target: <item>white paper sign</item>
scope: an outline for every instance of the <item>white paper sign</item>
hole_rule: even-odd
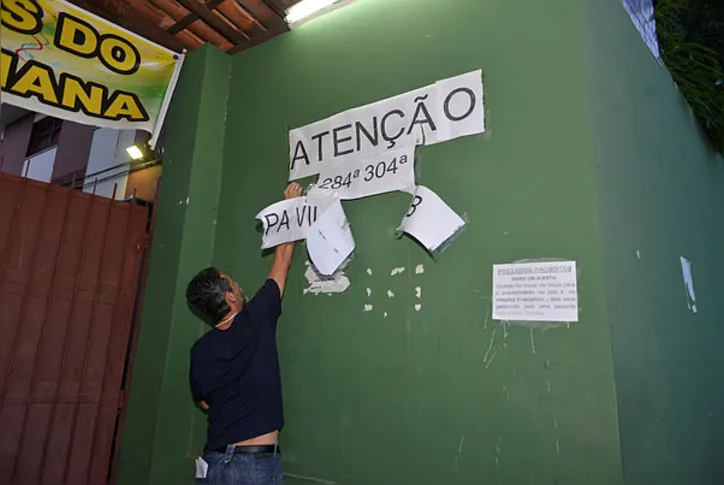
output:
[[[330,195],[317,195],[313,197],[301,197],[279,202],[267,207],[255,217],[263,222],[262,249],[268,249],[283,243],[305,239],[307,231],[330,204]]]
[[[415,238],[429,250],[433,253],[465,225],[465,221],[449,207],[431,190],[423,186],[418,186],[407,214],[403,219],[400,229]]]
[[[291,131],[289,135],[290,159],[290,181],[320,173],[324,165],[349,163],[354,160],[371,158],[404,146],[437,143],[463,136],[484,132],[484,105],[482,71],[479,70],[449,79],[375,103],[345,111],[331,117]]]
[[[517,321],[578,322],[578,305],[576,261],[566,261],[564,262],[545,262],[493,265],[493,319],[498,320]]]
[[[434,115],[435,120],[448,120],[448,122],[440,123],[436,130],[431,132],[425,143],[427,145],[439,143],[461,137],[480,133],[484,131],[484,121],[482,71],[476,71],[438,82],[435,86],[441,101],[435,104],[437,111]]]
[[[335,273],[356,247],[350,227],[344,212],[341,202],[337,201],[330,206],[317,220],[307,233],[307,249],[311,260],[315,267],[321,275],[329,276]]]
[[[324,165],[320,174],[317,189],[333,191],[334,195],[344,200],[355,199],[399,190],[412,193],[415,189],[414,160],[414,144],[397,150],[392,150],[371,159],[362,159],[345,164]]]

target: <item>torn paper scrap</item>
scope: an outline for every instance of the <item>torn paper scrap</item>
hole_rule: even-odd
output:
[[[416,239],[430,251],[434,253],[447,241],[458,233],[465,225],[465,221],[449,207],[431,190],[423,186],[418,186],[409,209],[401,224],[400,229]]]
[[[681,255],[680,259],[682,270],[683,277],[687,292],[687,303],[689,310],[696,314],[697,310],[696,297],[694,289],[691,261]]]
[[[263,225],[262,242],[262,249],[268,249],[283,243],[305,239],[307,230],[313,225],[326,208],[335,199],[329,194],[315,194],[314,196],[302,197],[281,201],[269,206],[256,215],[256,219],[261,220]]]
[[[543,262],[493,265],[493,319],[507,321],[572,322],[578,322],[577,270],[575,261]]]
[[[411,193],[415,191],[414,157],[415,145],[411,145],[395,150],[391,150],[376,157],[359,159],[348,163],[332,163],[322,166],[319,177],[317,188],[326,191],[332,191],[335,195],[344,200],[357,199],[389,192],[400,191]]]
[[[340,201],[336,201],[316,220],[307,233],[307,249],[312,262],[321,275],[326,276],[331,275],[337,270],[353,251],[355,247],[355,242],[348,222]]]

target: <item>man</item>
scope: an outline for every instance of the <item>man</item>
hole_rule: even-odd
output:
[[[204,459],[208,464],[207,480],[202,483],[219,484],[263,485],[283,483],[278,438],[284,424],[282,408],[281,383],[275,337],[277,320],[281,312],[281,302],[293,253],[294,243],[286,243],[276,247],[274,259],[268,279],[252,300],[247,302],[239,286],[227,275],[220,273],[214,268],[204,269],[188,283],[186,297],[192,309],[213,325],[213,329],[200,338],[191,349],[190,383],[193,398],[203,410],[208,411],[208,428]],[[285,189],[284,198],[290,199],[301,196],[301,187],[293,182]]]

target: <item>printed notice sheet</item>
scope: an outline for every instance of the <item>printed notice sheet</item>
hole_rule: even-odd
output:
[[[509,321],[574,322],[578,322],[578,304],[576,262],[572,261],[546,262],[511,264],[493,265],[493,319]]]

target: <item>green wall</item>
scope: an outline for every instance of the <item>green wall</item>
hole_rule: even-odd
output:
[[[360,0],[233,58],[208,48],[189,54],[169,118],[165,173],[119,473],[120,484],[192,483],[193,458],[203,449],[206,417],[191,405],[187,382],[188,348],[204,329],[186,309],[183,292],[187,280],[210,262],[231,274],[249,294],[262,284],[272,260],[262,254],[253,215],[280,198],[288,174],[287,130],[481,67],[485,75],[487,133],[417,150],[419,179],[471,222],[459,239],[436,262],[409,238],[395,239],[395,231],[409,203],[408,195],[392,194],[344,203],[357,243],[356,257],[347,271],[352,287],[332,296],[304,294],[305,246],[297,246],[278,334],[287,422],[282,438],[284,466],[289,484],[332,483],[351,485],[486,483],[575,484],[721,483],[722,420],[715,405],[721,393],[716,321],[723,232],[716,216],[723,199],[724,166],[708,154],[687,108],[664,69],[657,67],[618,0],[455,0]],[[504,325],[489,319],[492,264],[533,258],[573,258],[579,265],[580,323],[563,327],[533,328]],[[692,259],[700,313],[688,313],[678,256]],[[414,311],[416,287],[422,288],[421,311]],[[406,269],[399,277],[389,275],[398,266]]]
[[[585,0],[582,11],[583,41],[591,112],[590,127],[595,173],[607,309],[611,329],[619,412],[624,475],[628,484],[670,483],[724,484],[724,417],[722,413],[724,356],[718,344],[724,340],[722,321],[724,284],[720,276],[724,263],[724,228],[720,219],[724,201],[724,164],[710,153],[686,103],[665,69],[659,67],[616,1]],[[689,312],[679,258],[683,255],[691,260],[699,313]]]
[[[255,213],[281,197],[288,171],[287,130],[449,77],[480,68],[484,68],[489,133],[420,149],[420,179],[459,212],[468,214],[471,226],[436,263],[413,241],[393,237],[410,197],[394,194],[344,203],[357,241],[356,257],[347,273],[352,283],[347,293],[331,296],[304,295],[304,247],[297,248],[278,336],[283,372],[287,425],[282,440],[284,465],[287,473],[347,484],[530,483],[619,484],[621,471],[610,345],[604,305],[590,148],[577,2],[500,1],[361,0],[233,59],[223,179],[214,260],[250,292],[262,283],[271,261],[260,256],[260,235],[253,230]],[[581,324],[546,331],[500,326],[487,318],[493,263],[543,257],[575,258],[581,267]],[[423,288],[422,311],[414,312],[416,286]],[[400,277],[389,276],[395,267],[407,268]],[[418,263],[426,267],[423,275],[413,274]],[[364,313],[364,303],[374,304],[374,312]]]
[[[206,327],[188,311],[184,294],[187,282],[200,269],[211,263],[215,233],[215,222],[221,183],[223,142],[225,131],[229,68],[228,56],[208,47],[192,53],[186,61],[168,118],[163,180],[156,216],[156,224],[145,296],[119,464],[118,483],[122,485],[191,483],[193,461],[188,454],[194,446],[192,423],[199,416],[191,401],[188,383],[188,350]]]

